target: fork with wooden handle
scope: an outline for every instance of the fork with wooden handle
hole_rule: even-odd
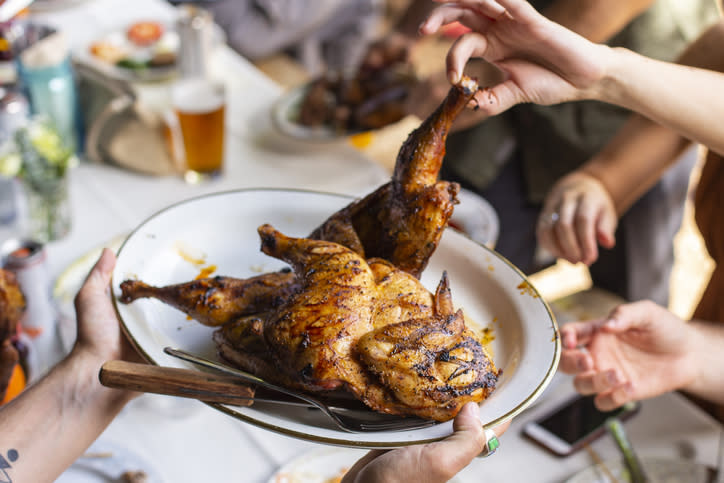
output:
[[[167,367],[116,360],[105,362],[98,373],[101,384],[107,387],[196,399],[206,402],[229,404],[239,406],[250,406],[254,401],[255,389],[241,382],[239,378],[225,375],[180,368]]]

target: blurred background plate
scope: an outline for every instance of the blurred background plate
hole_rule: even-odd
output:
[[[494,248],[498,238],[500,225],[498,216],[492,205],[482,197],[469,190],[461,189],[458,195],[460,203],[455,206],[453,214],[449,221],[449,225],[467,235],[475,241],[489,248]]]
[[[179,49],[179,37],[172,25],[165,22],[146,19],[141,19],[112,29],[104,34],[97,37],[91,42],[75,49],[72,56],[75,61],[94,68],[113,78],[126,81],[158,81],[168,79],[175,75],[177,71],[176,55]],[[127,32],[130,27],[140,22],[157,24],[163,32],[157,41],[151,42],[145,46],[138,45],[129,39]],[[168,63],[161,65],[150,65],[151,59],[160,58],[166,55]]]
[[[34,0],[30,7],[31,12],[42,12],[55,11],[64,9],[76,6],[80,4],[87,2],[91,0]]]
[[[371,71],[361,71],[351,76],[331,73],[289,90],[273,105],[271,112],[273,124],[281,134],[301,141],[327,142],[342,139],[352,135],[375,131],[398,122],[406,116],[405,101],[418,80],[409,65],[395,65]]]
[[[306,452],[282,466],[279,470],[274,473],[267,483],[339,483],[343,477],[355,462],[367,454],[367,450],[360,450],[329,447],[320,447]],[[458,478],[454,478],[448,483],[459,483]]]
[[[708,467],[695,461],[676,459],[663,459],[641,456],[640,460],[650,481],[657,483],[707,483],[711,481]],[[605,470],[601,465],[595,465],[585,469],[567,480],[566,483],[615,483],[608,475],[612,475],[618,483],[626,483],[631,481],[628,472],[622,459],[604,461]]]
[[[150,462],[138,454],[113,441],[107,440],[101,437],[89,447],[85,454],[72,465],[57,479],[55,483],[163,483],[163,478]],[[136,473],[136,480],[130,477],[130,473]]]
[[[282,95],[278,101],[273,105],[271,112],[271,117],[273,125],[281,134],[297,140],[316,142],[332,142],[341,140],[351,135],[358,134],[364,130],[344,131],[334,129],[330,126],[325,125],[317,126],[306,126],[298,122],[301,105],[309,89],[309,84],[305,84],[291,89]]]

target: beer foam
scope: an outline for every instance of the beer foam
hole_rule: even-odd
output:
[[[180,82],[173,87],[172,100],[175,109],[183,112],[192,113],[202,113],[212,111],[221,107],[224,103],[223,87],[215,84],[207,80],[199,79],[188,79]]]

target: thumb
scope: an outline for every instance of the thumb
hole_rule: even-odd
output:
[[[477,102],[477,109],[489,116],[497,115],[522,102],[522,99],[515,93],[519,92],[514,81],[509,79],[498,84],[492,87],[484,88],[475,94],[475,99]]]
[[[618,220],[615,211],[612,209],[604,209],[599,216],[596,226],[596,236],[599,243],[606,248],[612,248],[615,244],[615,232]]]
[[[479,419],[479,409],[477,403],[469,402],[462,409],[455,418],[453,424],[454,433],[442,441],[425,446],[423,450],[424,454],[422,460],[434,465],[434,468],[429,468],[431,474],[444,473],[445,479],[450,479],[469,464],[483,449],[486,442],[483,427]],[[444,465],[438,464],[445,461]]]
[[[645,301],[638,302],[620,305],[613,309],[607,318],[601,326],[604,331],[611,333],[622,333],[628,330],[643,328],[649,324],[650,316],[650,304]]]
[[[88,297],[94,294],[105,293],[109,288],[111,278],[116,261],[115,255],[109,248],[104,248],[98,260],[90,271],[76,297],[76,304],[81,303]]]

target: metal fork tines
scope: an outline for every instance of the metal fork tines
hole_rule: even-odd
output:
[[[334,422],[340,429],[351,432],[405,431],[419,429],[435,425],[435,421],[425,420],[418,418],[401,418],[367,411],[363,412],[356,410],[337,407],[333,407],[321,400],[307,394],[288,389],[268,382],[247,372],[198,356],[176,348],[166,347],[163,352],[176,358],[224,373],[236,376],[251,384],[299,399],[320,410]]]

